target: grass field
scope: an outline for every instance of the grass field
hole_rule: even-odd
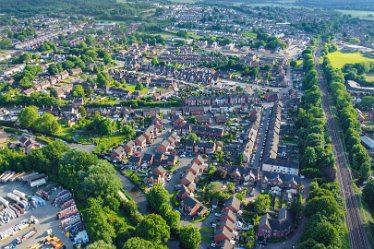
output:
[[[136,91],[135,89],[135,85],[126,84],[125,89],[126,90],[132,92]],[[142,88],[144,89],[138,92],[143,93],[148,93],[149,91],[150,90],[146,88]]]
[[[374,61],[374,59],[369,58],[365,57],[360,53],[359,52],[351,53],[345,53],[338,51],[336,51],[336,52],[328,54],[328,58],[330,59],[333,66],[340,69],[343,67],[347,64],[353,64],[365,62]]]
[[[371,73],[366,74],[365,79],[366,77],[367,82],[368,81],[374,82],[374,72],[369,72]]]
[[[361,19],[370,20],[374,20],[374,11],[369,11],[351,10],[336,10],[339,12],[343,14],[350,15],[353,17]]]
[[[257,36],[257,34],[256,33],[248,32],[243,32],[243,35],[248,38],[256,38]]]

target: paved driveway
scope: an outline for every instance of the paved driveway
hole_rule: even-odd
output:
[[[184,174],[188,166],[190,166],[192,162],[193,158],[189,157],[190,158],[179,158],[179,161],[180,163],[176,169],[173,173],[173,176],[169,182],[166,182],[165,187],[165,189],[169,191],[169,193],[172,193],[174,190],[174,186],[180,184],[181,176],[182,175]]]

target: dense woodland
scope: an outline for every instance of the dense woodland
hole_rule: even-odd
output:
[[[345,144],[348,152],[350,164],[354,172],[355,176],[362,180],[367,179],[371,173],[371,168],[372,164],[371,159],[367,153],[366,149],[363,146],[360,141],[361,127],[357,118],[358,114],[352,103],[352,98],[344,84],[345,79],[343,73],[338,69],[334,69],[327,57],[324,57],[323,68],[328,85],[335,102],[337,113],[344,136]]]
[[[301,154],[301,161],[302,173],[310,177],[318,177],[327,176],[334,180],[335,172],[334,159],[330,142],[330,138],[327,136],[325,128],[326,124],[326,118],[322,106],[321,91],[318,85],[318,74],[314,64],[312,49],[308,48],[303,53],[304,60],[303,64],[305,73],[305,77],[303,83],[303,87],[305,91],[302,100],[302,108],[299,109],[297,124],[299,131]]]

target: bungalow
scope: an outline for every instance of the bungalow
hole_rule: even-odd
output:
[[[291,231],[292,224],[291,217],[289,212],[286,208],[282,208],[279,212],[278,217],[277,219],[272,218],[269,214],[266,214],[261,217],[260,222],[258,229],[257,236],[262,237],[270,238],[273,237],[279,238],[287,236]]]
[[[188,216],[193,217],[197,216],[201,217],[205,215],[206,214],[208,210],[203,204],[193,197],[187,196],[181,203],[181,211],[187,214]]]
[[[223,211],[230,210],[236,213],[236,212],[240,211],[240,200],[234,196],[234,197],[231,198],[225,202],[224,206]]]

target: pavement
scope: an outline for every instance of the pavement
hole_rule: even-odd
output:
[[[32,216],[36,217],[40,223],[32,225],[26,229],[0,242],[0,247],[2,248],[9,244],[13,241],[18,237],[22,236],[34,228],[38,229],[37,230],[37,234],[31,238],[23,242],[18,248],[25,248],[30,247],[36,243],[44,238],[48,229],[52,229],[53,233],[69,248],[73,248],[73,243],[69,239],[65,237],[63,231],[59,227],[60,221],[56,219],[56,214],[60,209],[51,205],[51,201],[47,201],[45,206],[37,208],[33,208],[29,210],[22,216],[12,220],[8,223],[4,224],[1,222],[0,231],[4,231],[10,227],[14,225],[19,224],[23,219],[28,219]],[[26,184],[28,183],[18,182],[10,182],[6,183],[0,183],[0,197],[6,197],[6,194],[11,192],[16,189],[29,195],[33,195],[35,191]]]
[[[170,181],[165,183],[165,189],[169,191],[169,193],[173,193],[175,184],[176,185],[178,185],[180,184],[181,176],[185,173],[187,168],[191,165],[193,158],[191,157],[188,157],[184,158],[179,158],[179,160],[180,164],[178,165],[176,169],[172,174],[173,175]]]

